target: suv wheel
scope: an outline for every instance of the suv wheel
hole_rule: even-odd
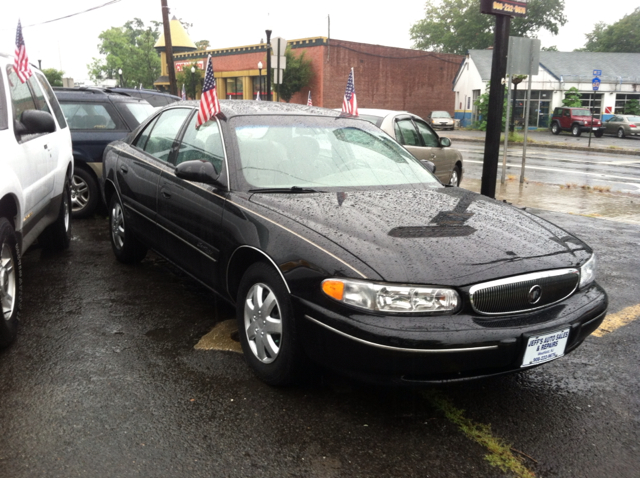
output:
[[[580,125],[576,124],[575,123],[572,127],[571,131],[573,136],[578,137],[581,135],[581,129]]]
[[[22,279],[21,260],[17,244],[15,233],[12,226],[6,218],[0,218],[0,311],[3,313],[0,317],[0,348],[8,347],[15,339],[17,332],[22,293]]]
[[[73,176],[71,191],[72,213],[74,218],[84,218],[93,214],[97,206],[99,193],[97,182],[89,172],[80,168],[75,168]]]
[[[551,126],[551,130],[552,134],[557,135],[561,132],[559,125],[557,122],[553,122]]]

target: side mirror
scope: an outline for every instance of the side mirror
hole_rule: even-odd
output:
[[[431,173],[435,174],[436,168],[435,164],[434,163],[430,161],[425,159],[421,159],[420,162],[424,168],[431,172]]]
[[[441,137],[440,140],[440,146],[443,147],[447,147],[451,146],[451,141],[449,138],[445,137]]]
[[[26,110],[22,113],[20,121],[14,123],[16,135],[25,135],[51,133],[56,131],[56,126],[52,115],[48,112],[37,110]]]
[[[219,174],[214,166],[211,162],[203,160],[191,160],[179,164],[175,169],[175,173],[177,177],[185,180],[199,182],[218,186],[220,183],[218,182]]]

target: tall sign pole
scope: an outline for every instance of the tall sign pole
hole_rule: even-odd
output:
[[[272,31],[270,30],[265,30],[266,35],[267,39],[267,72],[266,76],[267,90],[267,101],[272,101],[271,84],[271,70],[271,39],[270,39]]]
[[[505,79],[507,63],[508,42],[510,29],[510,20],[512,16],[526,16],[527,4],[525,0],[480,0],[480,13],[491,14],[496,17],[495,35],[492,61],[491,82],[487,120],[487,126],[481,188],[481,194],[495,199],[496,180],[498,169],[498,165],[504,96],[504,90],[503,83]]]
[[[161,0],[165,43],[165,49],[168,72],[170,86],[169,91],[171,95],[177,95],[177,90],[174,64],[173,59],[172,44],[169,17],[169,9],[167,4],[167,0]]]

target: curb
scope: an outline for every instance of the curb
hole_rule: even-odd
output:
[[[553,143],[527,142],[527,148],[534,147],[553,149],[561,149],[579,151],[604,153],[624,155],[633,155],[640,156],[640,150],[636,149],[614,149],[597,147],[572,146]],[[457,141],[475,142],[484,143],[486,139],[482,138],[475,138],[458,136],[460,137],[450,137],[450,139]],[[523,146],[524,142],[509,142],[509,146]],[[503,146],[503,142],[501,142],[501,146]]]

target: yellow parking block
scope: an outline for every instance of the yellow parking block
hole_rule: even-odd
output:
[[[242,353],[242,351],[240,343],[232,338],[232,334],[237,335],[237,324],[235,319],[223,321],[215,325],[215,326],[211,331],[201,338],[194,348],[200,350],[218,350]]]
[[[603,322],[597,330],[592,334],[597,337],[601,337],[616,330],[621,327],[627,325],[640,317],[640,304],[628,307],[614,314],[608,314]]]

